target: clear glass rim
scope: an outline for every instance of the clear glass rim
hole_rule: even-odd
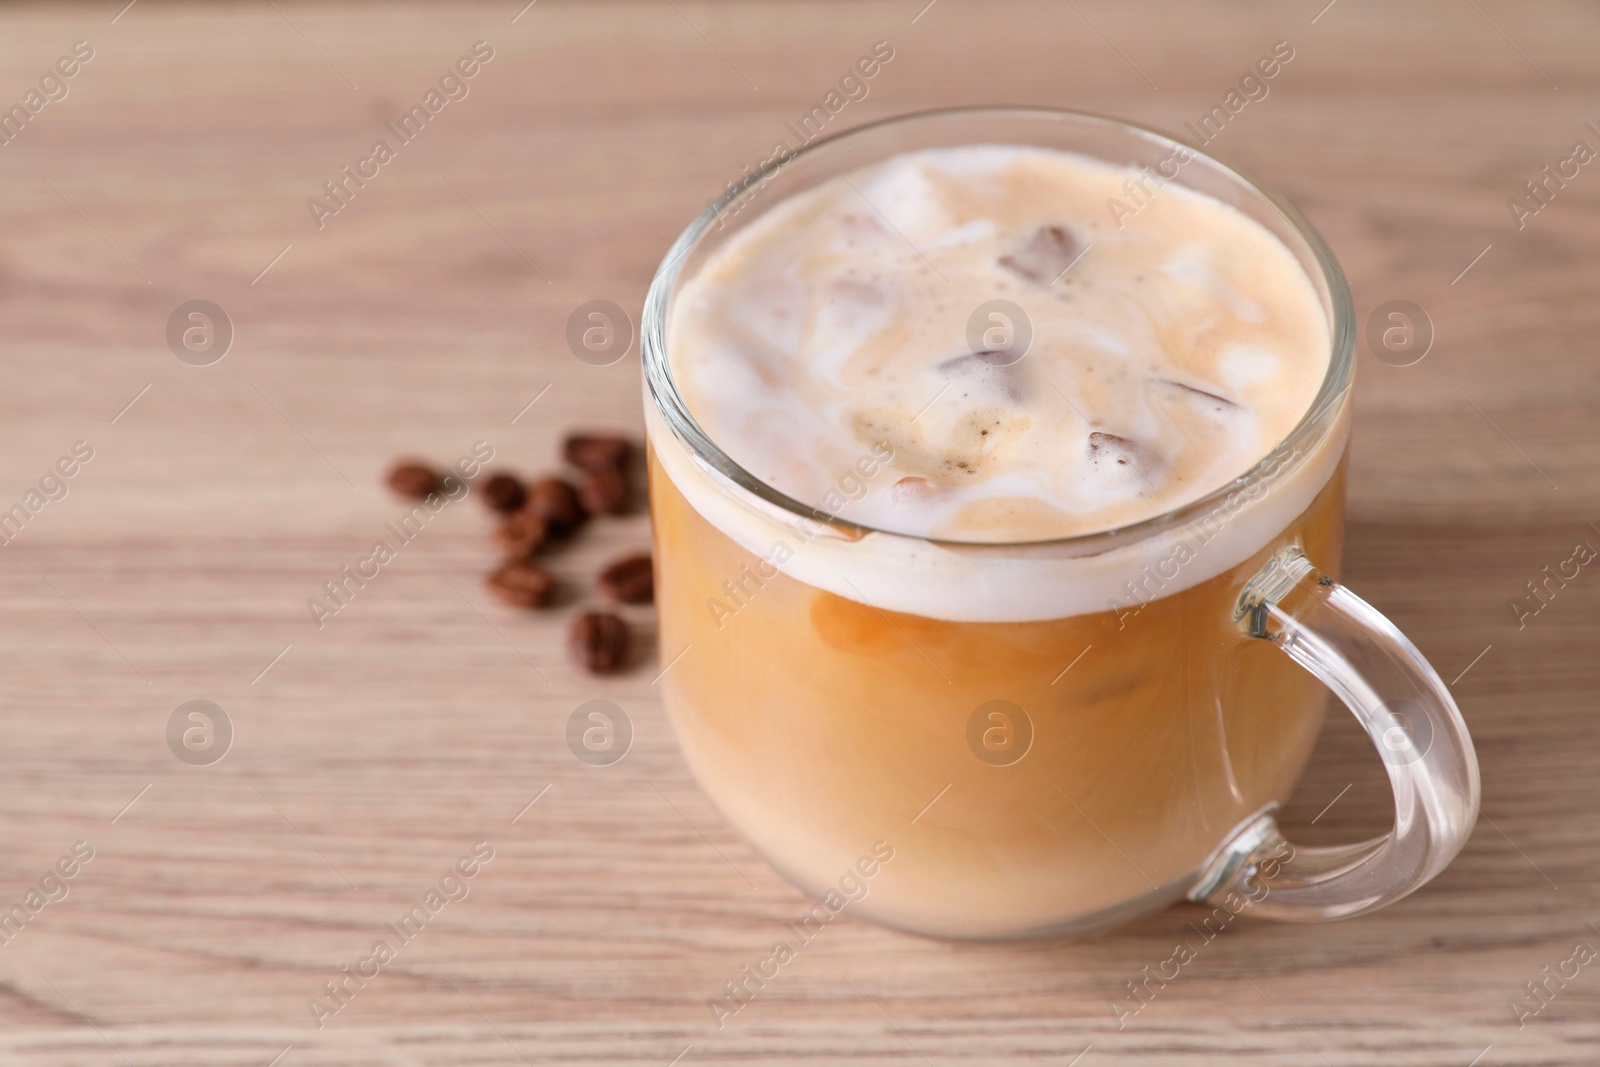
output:
[[[1349,286],[1330,249],[1305,217],[1288,201],[1242,170],[1157,130],[1094,113],[1052,108],[979,106],[927,110],[888,117],[815,140],[776,163],[769,163],[736,183],[706,207],[677,238],[661,262],[647,291],[641,323],[641,355],[647,387],[661,419],[697,456],[745,492],[808,521],[821,521],[858,535],[877,534],[963,549],[993,549],[1057,546],[1077,552],[1154,536],[1213,512],[1232,496],[1278,473],[1276,456],[1310,451],[1331,428],[1323,416],[1339,404],[1349,389],[1354,367],[1355,321]],[[1329,365],[1319,390],[1294,428],[1247,471],[1204,496],[1138,522],[1062,538],[1007,542],[967,541],[928,537],[866,525],[833,515],[779,491],[741,466],[717,445],[688,410],[673,376],[667,349],[667,314],[684,262],[723,211],[753,185],[805,155],[873,135],[884,128],[959,116],[974,117],[1053,119],[1097,126],[1173,150],[1183,148],[1219,169],[1280,214],[1318,259],[1328,292],[1331,313]]]

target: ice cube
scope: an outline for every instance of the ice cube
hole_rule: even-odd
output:
[[[936,368],[944,378],[961,391],[958,395],[969,398],[994,401],[1002,399],[1012,404],[1020,403],[1024,394],[1020,369],[1009,352],[985,350],[949,358],[937,364]]]
[[[1161,460],[1158,454],[1146,446],[1130,438],[1101,431],[1093,431],[1088,436],[1087,444],[1090,462],[1098,469],[1124,469],[1142,479],[1147,479],[1161,467]]]
[[[942,488],[929,479],[919,476],[908,476],[901,478],[890,487],[890,499],[893,504],[904,506],[924,503],[932,500],[942,493]]]
[[[1050,285],[1080,256],[1081,247],[1071,231],[1062,225],[1052,224],[1039,227],[1026,242],[999,258],[998,265],[1026,280],[1037,284]]]
[[[1195,402],[1209,408],[1220,415],[1241,409],[1239,403],[1217,393],[1192,385],[1169,378],[1155,378],[1152,383],[1166,396],[1171,399]]]

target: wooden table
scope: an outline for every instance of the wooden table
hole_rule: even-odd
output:
[[[0,754],[0,911],[17,903],[81,840],[94,856],[0,951],[0,1061],[9,1064],[851,1063],[1590,1065],[1600,1059],[1600,967],[1588,966],[1521,1028],[1507,1002],[1600,933],[1598,577],[1584,571],[1521,628],[1510,603],[1581,540],[1600,547],[1596,360],[1600,175],[1585,167],[1519,228],[1505,202],[1580,139],[1600,148],[1595,10],[1575,3],[1269,4],[810,2],[743,6],[699,1],[584,4],[179,6],[106,3],[0,9],[0,101],[17,101],[81,39],[95,54],[0,152],[0,510],[10,509],[80,440],[94,453],[0,552],[6,742]],[[319,631],[305,606],[403,512],[380,478],[399,453],[450,463],[482,439],[512,468],[541,469],[572,425],[640,429],[638,353],[601,368],[574,359],[563,337],[573,308],[603,298],[636,312],[656,262],[681,225],[882,39],[895,55],[837,126],[942,104],[1025,102],[1105,111],[1174,130],[1208,110],[1280,39],[1296,57],[1212,146],[1294,197],[1341,255],[1363,317],[1391,298],[1419,303],[1438,335],[1425,360],[1403,368],[1361,354],[1347,578],[1407,631],[1452,684],[1480,748],[1485,802],[1474,840],[1437,882],[1389,911],[1331,927],[1240,923],[1120,1031],[1109,1003],[1174,944],[1198,911],[1184,906],[1091,941],[959,946],[902,936],[849,919],[831,927],[721,1031],[706,1004],[806,906],[723,822],[684,771],[653,689],[654,655],[620,678],[595,682],[565,665],[560,632],[599,563],[648,539],[642,515],[612,522],[554,561],[572,592],[552,616],[520,617],[495,605],[478,580],[492,557],[478,504],[451,505]],[[1287,817],[1293,834],[1316,843],[1382,831],[1388,792],[1366,740],[1336,716]],[[495,858],[320,1030],[307,1005],[481,840]],[[319,230],[307,204],[481,39],[494,57]],[[579,763],[564,742],[568,713],[589,697],[620,703],[636,730],[628,758],[605,768]],[[225,359],[195,367],[168,350],[168,317],[196,298],[224,308],[235,333]],[[220,763],[187,765],[167,745],[173,710],[197,698],[224,708],[235,736]]]

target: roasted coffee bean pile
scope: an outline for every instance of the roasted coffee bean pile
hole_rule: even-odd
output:
[[[631,494],[629,466],[633,456],[633,444],[623,437],[597,434],[575,434],[564,439],[563,456],[580,473],[577,484],[553,474],[527,484],[515,475],[504,471],[488,474],[481,482],[482,500],[500,519],[493,537],[503,560],[486,578],[486,586],[502,601],[518,608],[535,609],[550,606],[557,586],[553,577],[536,560],[544,549],[574,537],[593,517],[621,515],[627,511]],[[576,664],[595,674],[614,673],[626,667],[631,640],[628,623],[611,611],[586,611],[575,617],[568,634],[569,653]],[[596,584],[603,597],[620,604],[647,604],[653,601],[652,561],[648,553],[621,558],[602,570]],[[395,464],[388,476],[388,485],[399,495],[421,499],[438,488],[441,475],[423,463],[409,460]]]

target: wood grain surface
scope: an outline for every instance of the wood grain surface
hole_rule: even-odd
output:
[[[1592,5],[1318,0],[1245,4],[888,2],[364,4],[108,2],[0,7],[0,103],[19,102],[78,40],[95,52],[0,153],[0,512],[17,503],[81,440],[94,454],[1,550],[0,911],[22,900],[79,840],[95,855],[0,951],[0,1063],[17,1064],[407,1065],[557,1063],[1436,1065],[1592,1064],[1600,1060],[1600,964],[1584,967],[1521,1025],[1509,1003],[1600,933],[1598,577],[1585,569],[1521,627],[1510,603],[1581,540],[1600,547],[1598,173],[1585,166],[1519,226],[1505,202],[1582,140],[1600,148],[1600,14]],[[595,368],[567,351],[566,320],[580,303],[606,298],[636,314],[655,263],[682,225],[882,39],[895,55],[835,127],[937,105],[1019,102],[1104,111],[1175,131],[1210,108],[1279,40],[1296,56],[1210,147],[1292,196],[1337,250],[1365,317],[1389,299],[1420,304],[1437,334],[1426,359],[1402,368],[1361,353],[1346,577],[1406,630],[1452,684],[1480,748],[1485,798],[1476,836],[1438,881],[1388,911],[1330,927],[1238,923],[1120,1030],[1109,1004],[1181,939],[1199,909],[1183,906],[1092,941],[947,945],[842,919],[720,1030],[706,1006],[807,905],[723,823],[684,770],[656,697],[648,611],[631,673],[596,682],[565,664],[561,631],[602,561],[648,542],[642,514],[609,523],[553,561],[570,592],[551,616],[514,615],[484,593],[488,523],[475,500],[452,504],[319,631],[304,604],[405,510],[380,484],[397,454],[452,462],[480,438],[512,469],[544,469],[570,426],[641,427],[638,354]],[[1325,843],[1383,831],[1391,809],[1378,762],[1347,716],[1334,716],[1287,817],[1292,834]],[[480,39],[494,58],[320,230],[306,205]],[[494,860],[321,1029],[306,1005],[482,840]],[[636,739],[621,763],[592,768],[566,748],[567,715],[596,696],[626,708]],[[166,344],[168,316],[194,298],[216,302],[234,324],[231,350],[209,367],[181,363]],[[222,706],[235,735],[220,763],[186,766],[166,744],[168,717],[193,698]]]

